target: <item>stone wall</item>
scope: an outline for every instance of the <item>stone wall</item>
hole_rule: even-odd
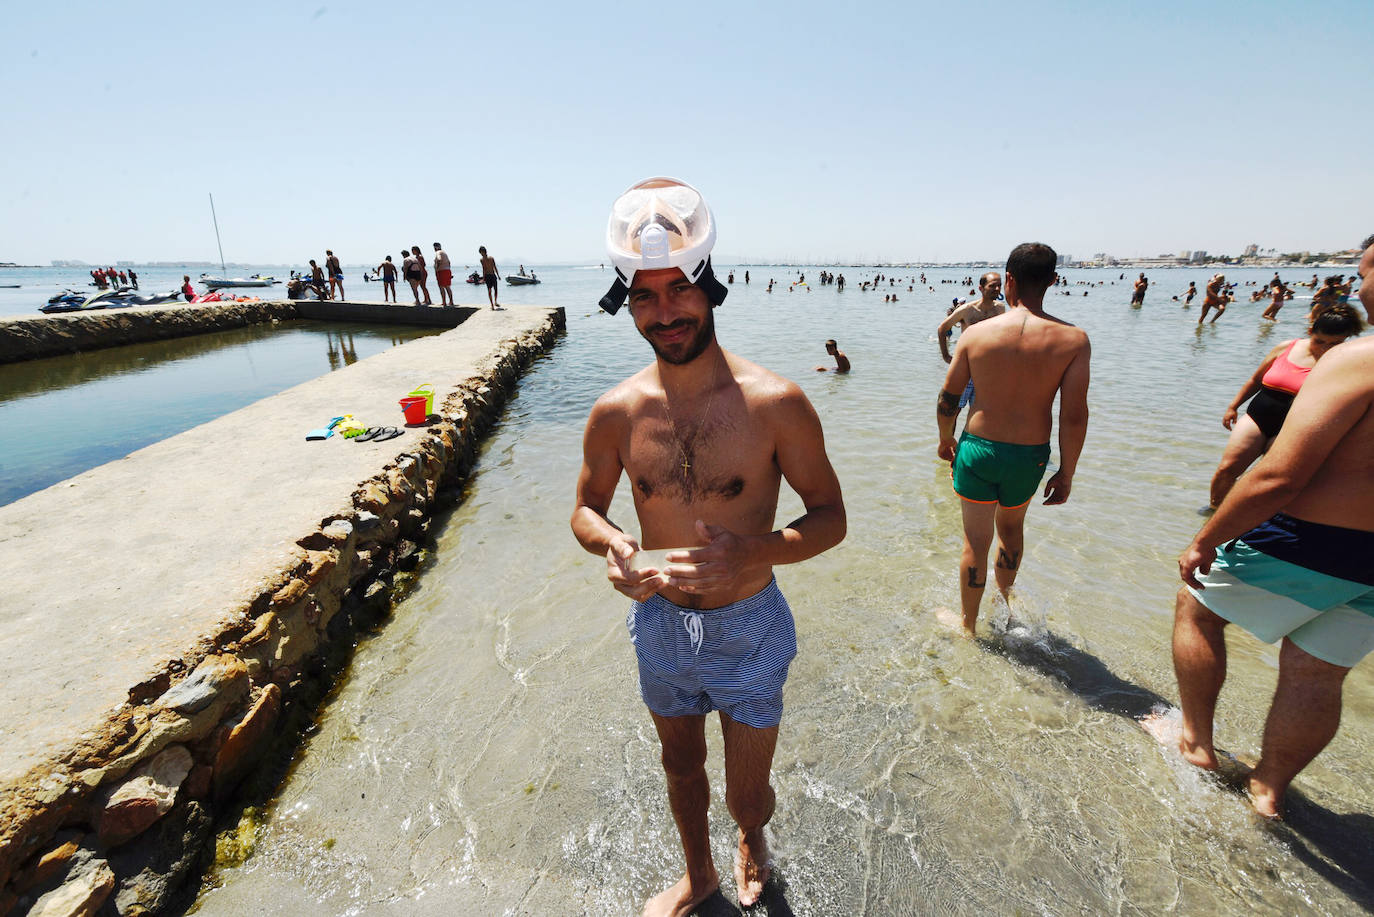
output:
[[[276,320],[296,319],[297,313],[294,303],[293,302],[219,303],[203,305],[174,305],[163,308],[115,309],[0,320],[0,364],[49,357],[148,341],[166,339],[229,329]]]
[[[0,790],[0,915],[160,914],[182,909],[214,854],[215,818],[233,810],[241,780],[252,774],[273,742],[292,748],[312,716],[330,668],[326,657],[349,653],[356,628],[385,615],[400,571],[414,568],[434,511],[456,503],[482,437],[494,422],[521,372],[535,356],[551,347],[565,322],[560,309],[540,329],[501,343],[494,358],[436,408],[439,416],[415,447],[356,488],[349,513],[326,518],[298,539],[298,562],[243,605],[242,615],[152,678],[130,689],[128,701],[98,730],[75,739],[70,753]]]

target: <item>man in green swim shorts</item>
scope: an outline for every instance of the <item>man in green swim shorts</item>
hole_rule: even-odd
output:
[[[1059,467],[1045,487],[1046,505],[1066,502],[1087,429],[1090,344],[1084,331],[1043,311],[1043,295],[1056,280],[1056,252],[1042,243],[1025,243],[1012,250],[1007,263],[1004,289],[1009,311],[971,326],[960,337],[937,404],[938,456],[953,464],[953,486],[962,503],[964,538],[960,572],[962,623],[967,633],[973,634],[986,582],[987,562],[994,532],[999,540],[995,579],[1005,599],[1015,581],[1024,547],[1023,522],[1030,501],[1039,488],[1049,457],[1054,399],[1059,396]],[[954,430],[962,393],[971,379],[977,391],[962,438],[956,443]]]

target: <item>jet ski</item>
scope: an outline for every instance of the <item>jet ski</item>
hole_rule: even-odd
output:
[[[50,300],[48,304],[39,309],[46,314],[103,309],[112,304],[118,304],[118,301],[110,302],[111,297],[115,296],[114,291],[106,290],[84,298],[79,301],[66,300],[60,297],[55,297],[56,302]]]

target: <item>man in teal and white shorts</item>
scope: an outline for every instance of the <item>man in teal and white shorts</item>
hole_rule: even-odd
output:
[[[1260,760],[1246,782],[1254,809],[1268,817],[1281,817],[1284,795],[1293,778],[1333,739],[1339,724],[1343,683],[1351,668],[1374,648],[1374,454],[1374,339],[1334,347],[1311,372],[1269,452],[1241,479],[1178,560],[1181,578],[1173,634],[1173,655],[1184,719],[1178,748],[1188,761],[1207,770],[1218,767],[1213,741],[1213,718],[1226,671],[1225,626],[1234,622],[1266,642],[1281,641],[1278,683],[1265,725]],[[1370,237],[1359,266],[1365,307],[1374,307],[1374,239]]]

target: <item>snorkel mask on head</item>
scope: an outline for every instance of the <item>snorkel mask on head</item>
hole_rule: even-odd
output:
[[[657,176],[637,183],[619,197],[613,205],[607,229],[607,249],[617,276],[611,288],[598,304],[609,314],[616,314],[623,304],[636,271],[677,268],[704,292],[713,306],[718,306],[726,298],[727,290],[713,275],[709,256],[715,240],[714,219],[703,198],[696,189],[676,179]]]

